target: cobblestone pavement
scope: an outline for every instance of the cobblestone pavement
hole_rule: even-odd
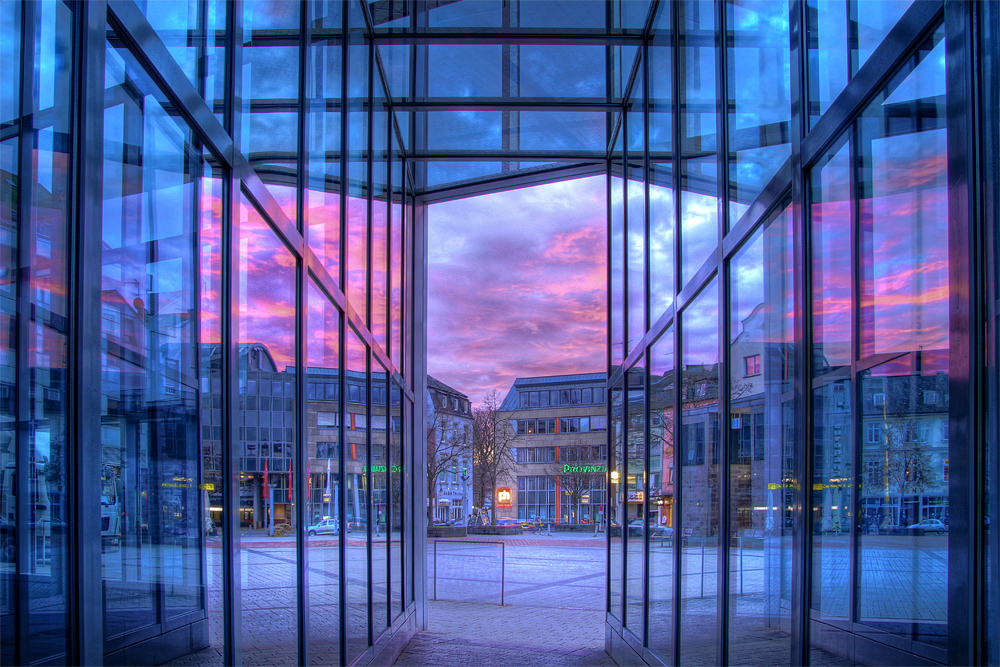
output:
[[[428,630],[417,633],[394,664],[398,667],[467,667],[471,665],[513,667],[527,666],[548,667],[610,667],[615,664],[604,651],[604,628],[603,613],[589,610],[562,610],[558,613],[549,613],[538,609],[473,602],[428,601]]]

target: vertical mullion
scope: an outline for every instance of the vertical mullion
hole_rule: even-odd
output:
[[[680,376],[682,365],[680,338],[681,334],[681,319],[678,308],[678,300],[682,277],[681,260],[682,256],[681,161],[680,156],[682,148],[680,85],[680,16],[679,3],[671,2],[671,79],[672,111],[671,115],[673,154],[672,167],[672,177],[674,216],[674,256],[672,281],[674,318],[672,347],[674,356],[673,383],[673,419],[674,441],[673,464],[674,475],[673,524],[674,543],[672,570],[674,588],[672,602],[672,665],[680,664],[679,652],[681,583],[682,565],[682,532],[683,528],[681,507],[682,497],[682,481],[681,455],[682,439],[680,399]]]
[[[648,16],[647,29],[644,33],[645,37],[641,48],[642,66],[641,72],[643,87],[642,111],[643,117],[643,165],[644,273],[643,311],[645,315],[643,341],[645,362],[643,376],[644,416],[643,420],[645,449],[644,461],[643,510],[642,520],[644,540],[643,552],[642,603],[643,617],[641,621],[641,636],[644,646],[648,646],[649,566],[650,531],[648,526],[650,509],[649,501],[650,493],[651,428],[650,411],[650,377],[652,362],[649,351],[652,341],[648,333],[652,317],[650,310],[651,271],[650,166],[650,137],[649,40],[650,27],[657,8],[653,5]]]
[[[790,128],[792,177],[793,254],[800,269],[793,272],[794,310],[799,314],[794,318],[793,423],[793,477],[795,481],[793,520],[791,615],[791,648],[790,665],[809,665],[809,621],[811,605],[811,519],[809,509],[811,502],[812,437],[811,400],[811,258],[809,234],[807,190],[801,162],[801,145],[808,117],[807,82],[807,27],[805,2],[795,1],[790,4],[790,87],[792,104]]]
[[[30,339],[30,319],[25,315],[31,312],[32,249],[35,230],[30,223],[33,203],[33,187],[18,188],[17,247],[18,255],[16,355],[16,402],[15,471],[27,471],[29,466],[29,449],[31,414],[31,373],[26,352]],[[34,3],[22,3],[20,7],[22,58],[20,72],[20,94],[18,156],[18,178],[21,183],[34,182],[32,151],[34,144],[34,73],[35,13],[38,6]],[[28,583],[26,577],[13,577],[15,632],[18,637],[31,636],[28,620]],[[15,510],[15,528],[21,532],[26,532],[31,519],[27,503],[17,502]],[[18,540],[14,562],[19,571],[29,559],[28,540]],[[15,492],[19,498],[29,498],[29,475],[20,474],[15,483]],[[17,641],[15,645],[16,664],[29,664],[27,642]],[[70,653],[83,633],[74,625],[70,629]],[[73,562],[74,571],[80,567]]]
[[[240,530],[240,452],[236,414],[239,403],[239,367],[238,344],[239,322],[239,277],[234,280],[233,269],[239,266],[239,215],[240,181],[236,168],[230,168],[223,192],[222,257],[222,296],[221,338],[224,351],[222,362],[223,423],[222,474],[224,493],[223,547],[224,663],[238,667],[242,664],[242,599],[240,581],[242,566]],[[229,163],[234,165],[241,146],[242,78],[236,75],[242,69],[243,29],[243,0],[236,0],[227,4],[225,124],[233,140],[233,152]]]
[[[294,505],[293,519],[296,530],[297,610],[298,621],[296,625],[299,665],[310,665],[309,636],[310,632],[307,533],[307,504],[310,500],[308,467],[308,410],[306,384],[308,358],[307,299],[309,283],[307,259],[310,253],[305,208],[306,198],[305,189],[308,183],[307,140],[306,126],[309,120],[307,100],[308,88],[308,58],[311,36],[308,14],[312,6],[303,2],[299,8],[297,148],[296,163],[296,194],[297,228],[302,236],[302,256],[297,259],[295,324],[296,372],[295,394],[296,418],[295,440],[293,444],[294,486],[298,499],[290,495],[289,501]]]
[[[983,272],[982,241],[984,234],[979,192],[973,184],[980,182],[976,168],[982,133],[978,132],[976,64],[982,60],[971,37],[977,34],[976,5],[948,1],[945,5],[947,104],[948,202],[950,309],[950,394],[957,399],[950,401],[949,417],[951,424],[949,442],[969,443],[967,447],[949,447],[950,481],[949,505],[953,531],[949,531],[948,554],[948,657],[950,664],[983,664],[983,542],[984,511],[983,503],[985,413],[989,411],[983,400],[983,369],[987,368],[985,332],[982,282]]]
[[[102,242],[103,172],[104,68],[107,8],[103,1],[77,5],[77,85],[74,90],[75,120],[73,129],[76,158],[73,163],[76,188],[74,205],[77,224],[72,259],[72,330],[70,335],[71,431],[77,437],[71,448],[69,477],[71,518],[69,528],[70,571],[77,584],[71,588],[70,656],[81,665],[102,664],[104,652],[103,594],[101,543],[93,537],[100,534],[99,486],[101,453],[101,355],[100,308],[83,306],[100,303]],[[21,321],[30,310],[30,285],[22,293],[26,309],[18,309]],[[28,373],[24,379],[31,381],[23,351],[19,348],[19,368]],[[29,31],[34,39],[33,13],[25,2],[21,7],[32,20]],[[23,159],[30,151],[34,142],[19,145]],[[22,171],[22,182],[33,182],[34,174]],[[26,540],[19,540],[19,557],[26,554]],[[18,460],[19,471],[27,472],[27,461]],[[27,446],[20,446],[17,455],[27,454]],[[30,261],[30,246],[22,249]],[[24,102],[33,106],[33,94]],[[30,418],[30,414],[20,413],[19,419]],[[21,595],[22,610],[27,600]],[[19,221],[23,227],[28,216]]]
[[[717,292],[718,322],[717,336],[719,367],[718,371],[719,393],[719,440],[716,444],[719,461],[719,488],[717,564],[716,582],[717,588],[717,665],[728,665],[729,555],[728,529],[730,500],[729,443],[730,437],[727,418],[729,414],[728,349],[728,260],[720,254],[719,259]],[[727,82],[727,53],[729,42],[727,22],[728,2],[717,2],[716,6],[716,58],[717,204],[717,244],[720,249],[729,225],[728,186],[729,163],[728,130],[729,96]]]
[[[612,219],[612,162],[609,158],[606,163],[606,245],[605,250],[607,271],[606,272],[606,292],[608,296],[606,306],[606,336],[607,344],[605,352],[607,373],[605,410],[609,426],[606,433],[606,450],[608,458],[605,472],[606,506],[605,519],[610,518],[610,506],[612,501],[610,473],[613,468],[613,444],[611,399],[612,393],[611,375],[613,370],[612,341],[612,324],[613,316],[612,247],[613,226]],[[610,614],[611,554],[610,520],[606,522],[605,553],[607,566],[605,576],[605,615]]]
[[[338,575],[340,612],[339,616],[340,664],[347,665],[347,567],[346,464],[345,419],[347,329],[346,324],[347,312],[338,313],[339,358],[337,431],[338,435],[338,489],[336,490],[340,539],[338,541]],[[348,82],[350,49],[349,8],[345,3],[341,15],[341,76],[340,197],[338,287],[344,292],[346,306],[346,260],[348,195],[350,174],[348,170],[349,136],[349,121],[352,113]]]

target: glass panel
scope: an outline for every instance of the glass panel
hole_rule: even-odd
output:
[[[611,303],[610,313],[611,325],[611,364],[613,368],[621,365],[625,357],[625,280],[624,269],[625,235],[624,179],[613,174],[610,179],[610,191],[608,197],[611,218],[610,259]],[[612,166],[612,174],[620,173],[623,165],[616,161]]]
[[[376,342],[385,350],[387,342],[388,291],[388,198],[389,155],[388,130],[389,114],[382,98],[376,97],[372,123],[373,145],[371,158],[372,162],[372,181],[370,185],[372,196],[371,241],[371,313],[370,330]],[[381,85],[377,84],[375,90],[381,90]]]
[[[597,151],[604,152],[607,143],[606,114],[600,113],[565,111],[521,111],[516,114],[518,119],[512,130],[518,138],[520,150],[557,151]],[[528,163],[521,163],[521,168],[527,168]]]
[[[318,664],[340,662],[340,606],[339,589],[341,484],[339,469],[341,457],[341,422],[338,398],[341,385],[339,354],[340,349],[339,330],[340,313],[310,280],[307,295],[307,382],[316,388],[307,405],[307,454],[309,461],[309,485],[306,515],[311,523],[307,527],[308,570],[307,575],[310,609],[308,638],[311,659]]]
[[[203,663],[217,665],[222,663],[224,635],[224,621],[221,534],[224,520],[233,514],[225,511],[222,472],[223,413],[221,409],[223,397],[221,372],[222,310],[222,227],[223,172],[217,168],[213,172],[206,164],[205,177],[201,181],[200,226],[198,242],[200,246],[200,287],[201,317],[200,324],[201,420],[202,502],[202,538],[206,568],[207,602],[211,651],[201,654]]]
[[[503,49],[502,45],[476,44],[449,44],[425,46],[427,52],[427,94],[431,97],[499,97],[503,94],[502,77]]]
[[[600,46],[572,45],[522,45],[513,47],[518,57],[517,94],[522,97],[606,98],[606,47]]]
[[[404,257],[403,252],[404,226],[406,222],[403,218],[405,210],[402,204],[404,188],[404,177],[400,155],[394,133],[392,139],[393,150],[392,155],[392,189],[390,211],[389,250],[389,328],[390,332],[389,351],[391,361],[398,371],[402,371],[402,347],[403,313],[402,306]]]
[[[346,272],[346,294],[348,301],[367,325],[368,321],[367,292],[368,268],[368,208],[367,195],[369,132],[367,103],[369,79],[369,48],[364,39],[365,25],[361,7],[356,0],[352,0],[348,5],[350,30],[348,89],[350,96],[348,122],[349,131],[348,142]]]
[[[170,2],[159,0],[138,0],[137,5],[178,64],[206,102],[214,109],[218,118],[222,121],[225,92],[225,49],[223,45],[228,3],[221,0],[185,0]]]
[[[808,45],[809,116],[811,125],[824,113],[874,51],[878,47],[914,0],[808,0],[807,15]]]
[[[849,145],[845,139],[840,146],[830,149],[811,174],[811,206],[813,309],[813,367],[816,374],[829,372],[839,367],[850,364],[852,355],[851,342],[852,303],[851,284],[851,231],[852,217]]]
[[[322,37],[315,37],[307,50],[307,66],[309,70],[306,93],[305,140],[308,179],[305,197],[305,223],[309,245],[337,285],[340,281],[341,253],[340,232],[341,196],[340,175],[342,104],[342,42],[339,33],[342,28],[342,2],[311,2],[307,6],[310,21],[314,26],[323,30]]]
[[[354,533],[347,543],[346,555],[347,561],[347,607],[344,611],[347,615],[347,658],[349,664],[370,646],[368,596],[369,588],[368,569],[370,533],[368,523],[369,492],[368,479],[368,406],[367,402],[368,374],[368,350],[354,332],[348,327],[346,356],[347,370],[346,377],[347,387],[345,424],[346,444],[346,504],[348,527]]]
[[[101,501],[104,628],[106,640],[203,607],[202,575],[205,508],[197,485],[201,479],[197,432],[198,356],[193,328],[187,325],[198,294],[194,271],[197,212],[201,196],[196,184],[202,169],[200,153],[191,146],[191,132],[182,119],[168,112],[169,105],[125,48],[115,49],[109,41],[105,69],[106,97],[116,102],[105,107],[104,130],[101,333],[102,337]]]
[[[718,282],[715,278],[682,314],[681,434],[680,455],[682,493],[680,509],[681,582],[680,619],[680,662],[685,665],[714,665],[718,663],[716,652],[716,600],[720,585],[717,567],[720,522],[719,513],[719,465],[720,429],[719,419]]]
[[[791,116],[789,69],[789,5],[787,0],[731,0],[727,5],[728,30],[733,40],[727,52],[730,172],[729,226],[734,225],[791,154],[789,123]]]
[[[792,347],[794,340],[793,242],[791,210],[787,208],[737,252],[731,263],[730,284],[730,457],[728,462],[730,479],[729,554],[730,663],[736,665],[789,664],[791,657],[791,612],[790,589],[792,562],[791,514],[784,509],[792,503],[793,460],[782,422],[784,393],[791,391]]]
[[[387,538],[390,542],[389,554],[390,582],[390,617],[394,619],[405,609],[405,599],[403,595],[403,531],[405,490],[403,486],[402,468],[405,464],[403,456],[403,431],[405,427],[402,420],[402,393],[398,385],[390,383],[389,411],[388,430],[390,447],[389,454],[389,492],[390,502]]]
[[[424,138],[424,147],[431,150],[461,150],[465,151],[484,150],[499,150],[503,148],[503,111],[468,111],[445,111],[423,112],[417,116],[426,118],[426,134]]]
[[[622,486],[625,482],[624,449],[624,393],[621,383],[612,389],[610,397],[611,415],[610,449],[609,454],[610,490],[608,521],[608,528],[610,552],[609,569],[609,613],[616,618],[623,618],[623,582],[622,577],[624,541],[621,537],[626,515],[626,506],[623,500]]]
[[[649,176],[649,238],[650,250],[649,255],[650,269],[649,318],[652,325],[674,303],[675,240],[675,202],[673,186],[673,169],[670,163],[652,164]]]
[[[370,515],[372,519],[372,620],[376,635],[389,626],[392,614],[389,606],[389,557],[388,502],[388,426],[388,379],[384,368],[379,363],[373,363],[371,408],[371,459],[369,465],[371,472],[372,486]]]
[[[298,37],[276,32],[275,27],[298,29],[298,4],[264,0],[253,0],[244,4],[242,64],[242,124],[241,149],[278,203],[291,220],[297,220],[295,191],[298,126]]]
[[[649,591],[647,645],[660,659],[668,664],[673,663],[674,627],[674,563],[676,543],[674,536],[674,418],[675,398],[674,327],[669,327],[650,350],[651,364],[649,404],[650,416],[649,440],[650,454],[649,526],[650,538],[648,545],[648,587]]]
[[[872,167],[861,172],[859,222],[861,245],[861,356],[919,350],[947,362],[949,344],[948,201],[947,137],[945,99],[945,45],[941,29],[924,44],[920,53],[861,116],[856,146],[864,162]]]
[[[627,181],[628,197],[627,214],[628,218],[627,259],[628,303],[627,309],[628,335],[626,354],[640,344],[646,329],[645,307],[646,303],[645,260],[645,187],[643,177],[642,161],[641,157],[637,160],[638,166],[630,160],[629,177]]]
[[[296,262],[250,202],[242,200],[239,207],[239,302],[240,402],[234,417],[245,436],[238,440],[241,458],[240,474],[241,564],[240,578],[244,648],[248,638],[258,635],[261,628],[267,628],[267,651],[244,650],[243,664],[273,664],[276,660],[295,661],[297,656],[297,567],[291,498],[295,428],[260,428],[279,417],[283,423],[295,424],[295,307]],[[257,455],[261,456],[259,466],[255,464]]]
[[[654,161],[668,159],[668,153],[673,150],[672,67],[672,42],[673,36],[671,28],[672,8],[671,3],[659,3],[653,29],[652,38],[648,47],[649,113],[649,150]]]
[[[67,375],[70,247],[71,163],[73,97],[73,9],[62,2],[40,2],[0,7],[0,76],[0,119],[5,139],[0,146],[0,319],[4,327],[0,337],[0,581],[0,659],[5,665],[66,661],[69,600],[68,505],[68,386]],[[36,58],[22,92],[30,97],[30,116],[20,117],[19,96],[21,67],[20,22],[35,17],[28,28],[36,46],[22,57]],[[18,294],[31,313],[18,308]],[[17,141],[18,130],[24,130],[25,142]],[[21,162],[18,149],[29,152]]]
[[[716,11],[713,3],[705,0],[686,0],[680,4],[681,22],[678,27],[683,36],[685,46],[679,50],[681,79],[678,83],[681,107],[681,182],[681,256],[683,285],[692,278],[719,243],[718,218],[717,118],[716,63]]]
[[[843,622],[850,621],[850,539],[853,499],[851,480],[853,472],[852,462],[854,454],[852,428],[852,382],[848,379],[830,381],[813,392],[814,425],[811,516],[812,535],[812,597],[810,647],[813,664],[827,664],[834,659],[829,653],[839,654],[837,643],[839,631],[823,621]]]
[[[861,287],[861,355],[894,355],[896,359],[876,367],[861,378],[862,450],[860,474],[862,535],[859,539],[859,613],[861,621],[893,634],[947,648],[948,549],[949,503],[949,287],[947,134],[945,100],[945,44],[943,27],[934,33],[860,118],[857,147],[869,169],[863,172],[860,185]],[[870,522],[878,525],[878,537],[863,528]],[[882,583],[887,575],[897,581],[889,591]]]
[[[626,435],[624,449],[626,474],[624,489],[626,494],[622,524],[624,528],[623,539],[626,543],[627,600],[625,624],[639,637],[643,637],[643,595],[645,536],[649,522],[645,507],[646,470],[645,370],[644,361],[641,360],[626,373],[627,410]]]

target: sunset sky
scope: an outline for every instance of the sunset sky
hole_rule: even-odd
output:
[[[605,371],[606,309],[606,180],[599,176],[437,204],[429,207],[428,373],[468,395],[474,404],[480,404],[485,394],[496,388],[503,396],[517,377]]]

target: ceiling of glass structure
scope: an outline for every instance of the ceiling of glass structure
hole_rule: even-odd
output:
[[[407,157],[417,166],[418,193],[446,198],[457,188],[469,193],[479,184],[486,190],[557,179],[605,171],[610,139],[614,135],[643,39],[651,2],[646,0],[618,3],[601,0],[552,0],[526,2],[494,0],[429,0],[413,3],[394,0],[368,2],[378,62]]]

